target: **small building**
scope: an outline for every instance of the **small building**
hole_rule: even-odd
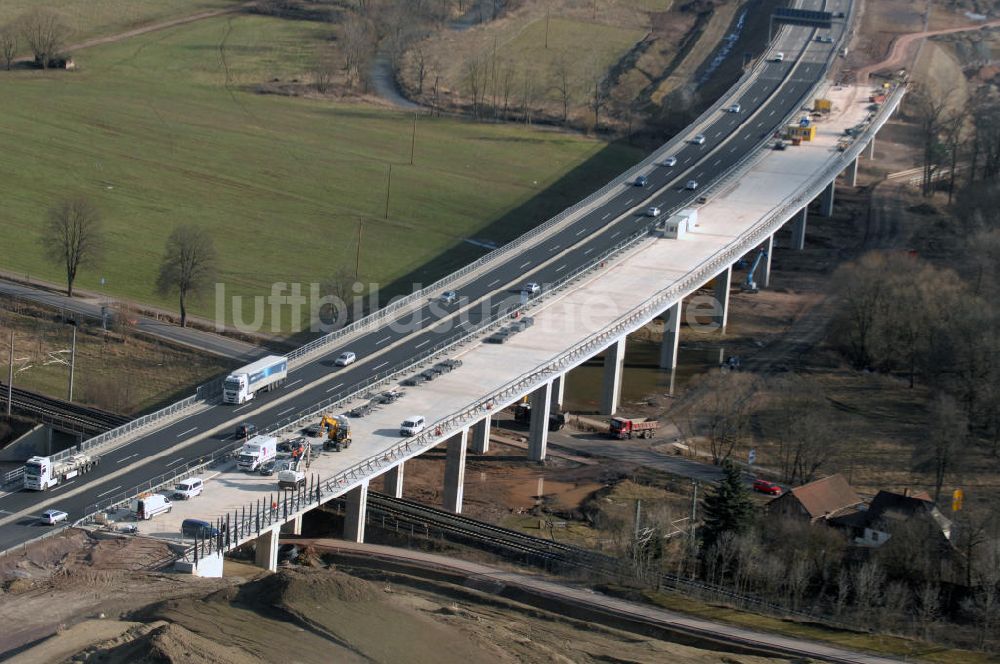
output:
[[[853,544],[871,548],[878,548],[885,544],[901,526],[919,520],[927,527],[926,533],[932,533],[940,545],[945,546],[950,543],[951,533],[951,521],[943,515],[926,492],[912,493],[907,489],[900,493],[890,491],[880,490],[865,511],[836,520],[836,524],[849,530]]]
[[[671,216],[657,225],[656,230],[657,234],[665,238],[676,239],[682,239],[692,227],[697,224],[698,210],[691,208],[687,208]]]
[[[863,501],[842,475],[838,473],[789,490],[768,504],[768,511],[772,514],[808,519],[811,523],[826,522],[860,512],[863,508]]]

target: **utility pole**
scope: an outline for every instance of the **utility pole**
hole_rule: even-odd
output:
[[[545,27],[544,48],[548,50],[549,19],[550,17],[550,12],[548,8],[546,10]]]
[[[361,253],[363,221],[363,217],[359,217],[357,246],[356,251],[356,264],[355,281],[359,281],[360,259]]]
[[[388,167],[386,197],[384,218],[388,219],[391,185],[391,168],[392,164],[390,163]]]
[[[413,117],[412,131],[411,138],[411,143],[410,166],[414,165],[415,139],[416,126],[417,118],[417,114],[418,113],[414,112]]]
[[[72,402],[73,398],[74,379],[75,367],[76,340],[77,334],[77,327],[75,323],[73,325],[73,332],[71,356],[69,376],[68,397],[68,401]]]
[[[637,543],[640,534],[641,514],[641,499],[637,499],[635,503],[634,534],[634,538]]]
[[[692,481],[693,487],[693,491],[691,509],[690,526],[691,530],[690,539],[693,547],[694,544],[696,531],[697,503],[698,490],[699,484],[697,480]]]
[[[12,406],[12,385],[13,375],[14,353],[14,331],[12,328],[10,336],[10,349],[9,356],[10,362],[9,366],[8,381],[7,409],[6,415],[9,420],[11,418]]]

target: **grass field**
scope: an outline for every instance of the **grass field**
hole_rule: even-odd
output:
[[[83,51],[78,57],[79,72],[0,72],[0,135],[5,151],[0,170],[6,196],[0,215],[4,241],[0,246],[0,268],[60,282],[61,272],[43,261],[39,231],[46,209],[63,194],[86,194],[104,211],[110,246],[101,266],[83,271],[77,285],[94,291],[104,275],[108,294],[174,307],[174,302],[153,297],[153,283],[166,237],[177,223],[193,223],[210,229],[220,250],[220,274],[230,294],[267,294],[273,281],[310,283],[324,280],[344,265],[354,269],[359,220],[364,220],[360,279],[384,284],[411,272],[487,226],[498,240],[515,236],[609,179],[642,156],[635,150],[575,136],[508,126],[419,117],[416,123],[415,164],[409,165],[413,116],[361,105],[338,105],[320,100],[259,95],[252,91],[257,82],[303,78],[317,43],[329,35],[324,25],[250,16],[211,19]],[[389,164],[392,168],[388,219],[384,219]],[[215,306],[207,298],[195,312],[211,316]]]
[[[0,25],[5,24],[30,9],[41,6],[53,9],[60,13],[73,31],[70,41],[76,43],[87,38],[114,34],[155,22],[171,19],[208,10],[217,9],[239,4],[239,0],[23,0],[4,0],[0,5]]]

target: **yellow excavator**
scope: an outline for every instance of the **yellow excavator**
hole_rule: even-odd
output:
[[[324,443],[324,449],[329,450],[333,450],[339,452],[349,447],[352,441],[350,423],[347,417],[342,415],[336,416],[324,415],[320,423],[321,429],[325,431],[327,439]]]

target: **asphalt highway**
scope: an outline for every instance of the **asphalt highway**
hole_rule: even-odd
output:
[[[42,509],[54,508],[69,512],[71,521],[82,516],[88,506],[136,486],[179,465],[212,453],[234,436],[229,422],[322,379],[326,380],[251,417],[262,428],[338,393],[348,393],[371,376],[380,373],[449,338],[459,338],[482,317],[519,301],[518,287],[525,282],[549,283],[593,260],[593,256],[651,224],[645,209],[652,204],[667,210],[692,202],[710,183],[776,129],[788,112],[806,102],[805,95],[825,72],[825,64],[834,45],[815,41],[813,29],[793,26],[784,33],[780,46],[785,54],[784,62],[770,62],[737,100],[743,108],[740,113],[719,112],[702,131],[706,139],[704,145],[686,143],[676,149],[677,165],[652,169],[647,187],[623,185],[617,194],[564,229],[485,271],[458,291],[460,302],[449,307],[432,300],[420,309],[293,370],[282,388],[263,394],[241,406],[217,404],[176,421],[103,456],[98,469],[45,492],[16,491],[0,497],[0,528],[0,551],[38,536],[45,528],[35,524]],[[335,367],[333,361],[344,349],[356,352],[359,361],[347,367]],[[848,10],[848,0],[829,0],[828,9]],[[683,185],[691,178],[699,182],[699,191],[687,191]],[[172,452],[147,463],[142,461],[168,449]],[[447,413],[424,413],[431,421]],[[225,427],[218,433],[204,435],[217,427]],[[700,130],[691,128],[689,138]],[[128,468],[124,474],[107,477]]]

